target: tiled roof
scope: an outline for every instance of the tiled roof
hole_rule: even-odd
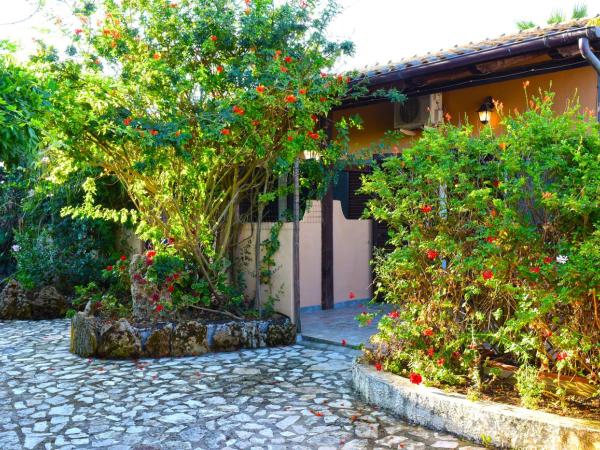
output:
[[[376,64],[372,66],[367,66],[362,69],[358,69],[360,74],[369,78],[388,73],[402,71],[409,68],[421,67],[490,50],[509,46],[546,37],[557,34],[587,28],[591,18],[573,20],[545,27],[537,27],[510,34],[504,34],[496,38],[490,39],[486,39],[480,42],[463,45],[457,45],[448,49],[443,49],[437,52],[430,52],[424,55],[415,55],[411,57],[407,57],[395,62],[391,61],[385,64]],[[595,18],[597,21],[600,15]]]

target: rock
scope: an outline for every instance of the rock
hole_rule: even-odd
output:
[[[215,329],[212,340],[211,345],[212,350],[217,351],[233,351],[241,348],[243,343],[242,334],[242,325],[236,322],[228,322],[230,323],[219,324],[215,325]]]
[[[0,294],[0,320],[34,320],[62,318],[66,313],[68,307],[66,299],[53,286],[48,286],[44,287],[37,292],[29,295],[16,280],[10,280]]]
[[[171,324],[166,324],[168,325],[154,327],[150,332],[150,334],[144,344],[144,356],[159,358],[171,355],[171,338],[173,329]]]
[[[144,320],[150,317],[154,317],[158,316],[154,312],[152,302],[150,301],[152,293],[148,290],[147,286],[139,276],[146,270],[146,257],[140,254],[136,254],[132,256],[129,268],[129,272],[131,281],[132,312],[134,317],[139,320]]]
[[[78,313],[71,319],[71,328],[70,351],[73,353],[83,357],[87,357],[96,355],[98,344],[97,334],[96,319],[92,317],[87,316],[83,313]]]
[[[138,331],[132,327],[130,323],[123,318],[118,321],[104,325],[100,331],[100,336],[98,346],[98,357],[119,358],[138,357],[141,353],[141,340]]]
[[[296,327],[292,322],[285,320],[287,321],[275,322],[271,323],[269,327],[268,327],[266,340],[267,346],[290,345],[294,344],[296,341]]]
[[[207,331],[207,326],[198,321],[190,321],[177,324],[173,329],[171,343],[171,356],[194,356],[203,354],[208,352]]]
[[[0,320],[27,319],[31,316],[30,304],[27,298],[25,291],[17,281],[11,278],[0,294]]]
[[[49,319],[62,318],[65,316],[68,306],[65,297],[58,292],[53,286],[47,286],[40,289],[33,297],[31,304],[31,319]]]

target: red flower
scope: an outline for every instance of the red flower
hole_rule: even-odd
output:
[[[150,132],[151,135],[154,136],[158,135],[160,133],[156,130],[152,129]]]
[[[411,383],[416,384],[418,385],[422,383],[422,376],[419,374],[414,372],[410,374],[409,379]]]
[[[535,266],[530,268],[530,272],[536,274],[540,272],[540,268],[539,266]]]
[[[113,270],[113,266],[111,265],[107,266],[106,269],[107,271],[111,271]]]
[[[311,138],[315,140],[319,139],[320,137],[321,136],[317,133],[313,132],[309,132],[308,135]]]
[[[281,50],[276,50],[275,52],[274,59],[277,60],[281,54],[282,53]]]
[[[439,358],[437,361],[437,365],[441,367],[444,366],[445,362],[445,358]]]
[[[304,95],[308,92],[307,91],[306,89],[300,89],[299,92],[299,94]]]
[[[223,135],[230,135],[231,133],[231,132],[228,128],[224,128],[219,132]]]
[[[356,296],[354,292],[352,291],[350,291],[348,295],[348,298],[351,300],[355,298]]]
[[[280,69],[281,72],[286,73],[288,72],[288,68],[284,66],[281,66]]]
[[[377,371],[381,371],[382,370],[382,366],[381,363],[378,362],[374,364],[375,368]]]
[[[559,361],[565,360],[568,356],[568,353],[565,351],[561,351],[563,352],[559,352],[556,356],[556,359]]]
[[[427,258],[431,260],[435,260],[438,257],[439,253],[435,250],[430,250],[432,249],[428,250],[426,254],[427,254]]]
[[[484,280],[488,280],[492,279],[494,275],[492,271],[488,269],[489,270],[485,270],[482,272],[482,276]]]
[[[312,113],[311,118],[315,123],[316,121],[317,123],[318,119],[317,115],[313,114]]]
[[[460,359],[461,355],[462,354],[458,351],[454,351],[452,354],[452,357],[456,359]]]
[[[175,242],[175,238],[171,237],[170,236],[167,240],[168,245],[173,245]]]
[[[489,243],[493,243],[496,239],[496,237],[488,236],[490,237],[486,237],[486,241]]]
[[[174,292],[174,287],[173,285],[169,285],[167,289],[170,293]]]
[[[154,58],[152,59],[159,60],[161,57],[160,53],[156,52],[155,52],[152,57]]]
[[[347,345],[347,341],[344,339],[343,338],[341,342],[342,346],[346,346]]]
[[[548,256],[546,257],[545,257],[543,261],[545,264],[549,264],[553,262],[555,260],[552,257]]]
[[[77,28],[79,29],[75,29],[75,33],[76,35],[80,35],[83,31],[84,30]]]
[[[121,261],[126,261],[127,259],[128,258],[124,255],[121,255],[120,258]]]
[[[288,135],[287,138],[287,140],[291,142],[292,140],[293,142],[294,137],[292,135]]]
[[[178,273],[174,273],[172,277],[174,280],[178,280],[180,278],[180,274]]]
[[[433,357],[435,352],[433,347],[429,347],[427,351],[427,355],[430,357]]]
[[[243,115],[245,114],[245,110],[242,108],[236,105],[234,105],[233,108],[232,107],[234,113],[239,115]]]
[[[211,34],[210,39],[214,42],[216,42],[218,38],[216,37],[218,36],[212,35]]]
[[[157,302],[160,298],[159,294],[155,292],[156,293],[153,293],[151,297],[152,301],[153,302]]]
[[[425,205],[420,208],[420,209],[422,213],[426,214],[431,212],[432,210],[432,206],[428,205]]]
[[[152,257],[156,256],[156,252],[155,250],[151,250],[147,252],[146,255],[149,258],[154,258]]]
[[[546,330],[545,333],[544,332],[546,338],[548,338],[552,336],[553,334],[551,330]]]
[[[496,217],[497,215],[497,211],[494,209],[492,209],[490,213],[492,217]]]
[[[434,332],[432,328],[428,328],[424,330],[423,333],[424,336],[429,336],[429,337],[433,336]]]
[[[253,120],[252,123],[252,125],[256,127],[257,126],[261,123],[257,120]]]
[[[398,311],[390,311],[392,312],[388,313],[388,317],[389,317],[394,319],[399,318],[399,314]]]
[[[222,66],[218,65],[216,69],[217,73],[219,73],[219,74],[223,72],[223,70],[224,70]]]
[[[129,126],[132,121],[132,119],[128,117],[123,120],[123,124],[126,126]]]
[[[297,99],[294,95],[288,95],[287,97],[286,95],[285,102],[288,103],[295,103]]]
[[[119,270],[122,271],[126,270],[126,267],[124,265],[120,265],[122,266],[119,266]]]
[[[325,97],[320,97],[320,102],[326,102],[327,100],[327,98]]]
[[[286,56],[284,59],[284,60],[286,63],[290,63],[293,62],[293,58],[289,56]]]
[[[500,181],[498,180],[494,180],[492,183],[495,188],[498,188],[500,185]]]
[[[161,312],[164,308],[164,306],[159,304],[159,305],[156,306],[155,310],[157,313]]]
[[[262,84],[256,87],[256,91],[261,94],[264,93],[265,89],[265,85],[264,87]]]

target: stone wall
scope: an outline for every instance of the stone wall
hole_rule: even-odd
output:
[[[103,358],[124,358],[182,356],[197,356],[208,352],[231,351],[247,348],[255,348],[294,344],[296,340],[296,326],[285,316],[279,315],[267,320],[250,320],[215,323],[199,320],[191,320],[174,323],[168,322],[155,324],[144,328],[135,326],[125,319],[106,321],[80,312],[73,317],[71,325],[71,352],[84,357],[96,356]]]

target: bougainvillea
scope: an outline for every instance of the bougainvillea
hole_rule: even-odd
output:
[[[65,213],[135,223],[138,235],[157,244],[172,236],[176,251],[194,261],[198,272],[209,286],[216,307],[228,300],[218,285],[224,274],[233,285],[237,282],[235,264],[241,222],[257,217],[260,222],[265,204],[290,191],[278,191],[277,181],[290,173],[294,160],[305,152],[319,156],[322,175],[340,159],[346,146],[348,121],[339,124],[336,140],[326,142],[327,133],[319,130],[330,109],[349,93],[348,78],[328,73],[339,56],[353,51],[350,42],[330,42],[323,33],[338,7],[333,3],[257,0],[248,3],[229,0],[202,2],[183,0],[174,4],[161,0],[103,0],[96,9],[86,2],[74,10],[80,24],[70,32],[72,42],[66,60],[51,52],[38,58],[52,78],[58,81],[62,93],[55,101],[51,125],[57,173],[78,164],[95,166],[116,177],[126,188],[134,208],[115,211],[95,203],[94,178],[86,182],[87,197],[83,207],[66,209]]]
[[[363,192],[372,196],[367,214],[389,225],[391,251],[375,258],[376,288],[386,301],[399,305],[399,317],[383,316],[375,340],[381,344],[368,355],[375,361],[382,361],[387,369],[405,375],[418,372],[429,383],[468,383],[475,386],[487,358],[497,358],[540,371],[550,371],[587,377],[592,384],[600,382],[600,318],[598,291],[600,280],[600,129],[595,119],[580,113],[579,105],[573,104],[564,113],[556,114],[552,107],[553,93],[543,92],[529,99],[530,110],[510,116],[502,116],[499,135],[487,126],[474,136],[472,126],[445,125],[424,131],[423,138],[396,158],[388,159],[363,181]],[[365,323],[373,317],[364,313],[358,318]]]

